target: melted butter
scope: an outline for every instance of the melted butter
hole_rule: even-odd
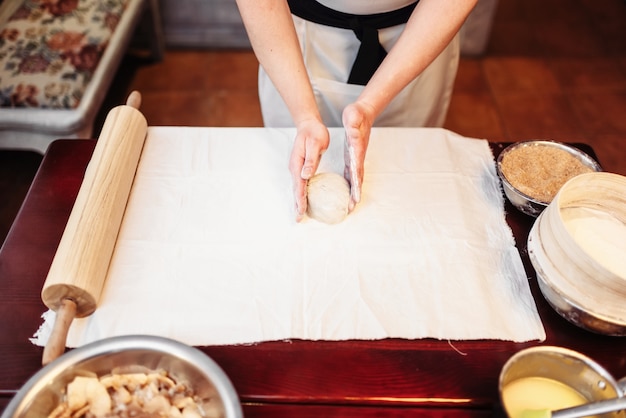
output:
[[[561,409],[580,405],[587,402],[585,398],[575,390],[568,386],[555,380],[541,377],[529,377],[515,380],[504,387],[502,391],[502,400],[509,417],[514,418],[518,418],[522,416],[522,412],[526,410],[540,410],[544,409],[553,410]]]

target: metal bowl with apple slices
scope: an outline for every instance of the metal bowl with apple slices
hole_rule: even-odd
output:
[[[210,358],[200,350],[171,339],[153,336],[133,335],[103,339],[69,351],[47,365],[30,378],[11,401],[3,413],[2,418],[66,416],[134,416],[162,416],[153,411],[170,401],[169,412],[165,416],[178,416],[176,410],[183,412],[187,407],[189,414],[183,416],[239,418],[243,415],[237,393],[224,371]],[[89,415],[84,414],[98,407],[98,413]]]

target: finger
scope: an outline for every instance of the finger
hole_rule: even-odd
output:
[[[346,134],[346,139],[344,143],[344,176],[350,184],[350,201],[348,209],[352,211],[356,204],[360,202],[361,198],[362,172],[359,156],[356,151],[352,141],[351,141]]]
[[[294,178],[294,195],[295,201],[296,219],[297,223],[303,219],[307,209],[307,180],[303,180],[299,175]]]
[[[305,149],[304,163],[302,169],[301,174],[301,178],[307,180],[311,178],[316,172],[320,162],[324,150],[321,146],[320,142],[315,140],[310,140],[306,142]]]
[[[289,160],[289,170],[292,181],[292,189],[294,198],[293,202],[296,221],[299,222],[302,218],[303,214],[306,210],[306,201],[303,206],[301,194],[303,180],[301,176],[302,169],[304,162],[304,146],[301,145],[301,142],[296,140]]]
[[[361,196],[361,178],[359,174],[359,170],[358,161],[354,148],[352,144],[348,143],[348,148],[349,168],[350,172],[351,194],[351,199],[355,204],[360,202]]]

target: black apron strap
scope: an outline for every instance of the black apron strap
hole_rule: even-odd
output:
[[[350,73],[347,83],[361,85],[365,85],[377,69],[386,56],[387,52],[380,43],[377,30],[406,23],[417,4],[416,2],[400,9],[388,12],[368,15],[357,15],[340,12],[325,6],[313,0],[287,0],[292,14],[301,18],[318,24],[345,29],[351,29],[355,34],[361,43]]]

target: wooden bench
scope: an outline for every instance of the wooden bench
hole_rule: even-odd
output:
[[[30,150],[44,153],[52,141],[59,138],[92,138],[94,121],[122,59],[139,24],[148,21],[150,28],[150,53],[159,60],[164,49],[157,0],[3,0],[0,5],[0,148]]]

